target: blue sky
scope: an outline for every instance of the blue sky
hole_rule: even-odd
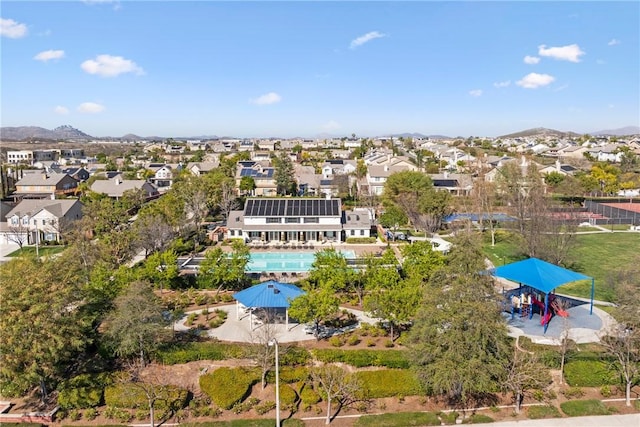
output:
[[[1,125],[55,127],[66,123],[94,136],[155,135],[168,137],[207,135],[250,137],[313,137],[320,134],[372,136],[404,132],[458,136],[496,136],[539,126],[582,133],[640,124],[640,2],[615,2],[337,2],[93,1],[3,1],[1,12]]]

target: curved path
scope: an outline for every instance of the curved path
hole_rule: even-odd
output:
[[[260,335],[264,330],[264,326],[253,324],[253,331],[251,327],[250,315],[242,310],[239,314],[237,304],[229,304],[229,305],[210,307],[211,311],[218,309],[223,310],[228,313],[227,319],[220,327],[206,331],[209,338],[216,338],[222,341],[241,342],[250,342],[259,340]],[[274,336],[278,342],[293,342],[316,339],[313,335],[306,333],[302,324],[294,323],[289,323],[288,326],[281,324],[269,325],[274,328],[273,332],[268,333]],[[374,324],[380,320],[366,316],[363,311],[339,307],[354,314],[358,320],[358,325],[362,322]],[[203,310],[198,310],[187,312],[184,317],[179,320],[174,327],[176,331],[188,331],[190,328],[184,324],[189,313],[199,313]]]

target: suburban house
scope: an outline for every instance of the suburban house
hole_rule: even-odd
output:
[[[62,233],[70,222],[82,219],[82,203],[75,199],[61,199],[57,200],[41,199],[26,199],[19,203],[5,215],[6,225],[0,242],[21,242],[28,245],[42,242],[59,241]]]
[[[285,243],[294,242],[298,243],[317,242],[340,242],[343,228],[343,216],[340,199],[324,198],[247,198],[244,210],[230,212],[227,222],[228,233],[227,238],[240,238],[247,242],[272,242]],[[370,226],[367,220],[367,231]]]
[[[96,180],[91,186],[91,191],[98,193],[104,194],[111,198],[120,199],[126,191],[143,190],[145,198],[150,199],[159,195],[158,189],[154,185],[147,181],[143,180],[124,180],[121,175],[117,175],[112,178],[105,180]]]
[[[321,168],[322,175],[324,179],[328,179],[333,175],[339,175],[350,174],[356,171],[356,160],[331,159],[326,161],[325,161]]]
[[[239,190],[241,181],[243,177],[250,177],[254,179],[255,187],[253,194],[257,196],[275,196],[277,193],[277,186],[275,180],[275,168],[268,166],[268,162],[240,161],[237,167],[235,187]]]
[[[473,188],[473,181],[470,175],[445,172],[441,174],[429,174],[432,180],[434,188],[438,190],[443,190],[455,195],[469,196]]]
[[[590,155],[598,161],[602,161],[619,163],[623,154],[620,150],[621,145],[615,144],[607,144],[607,145],[599,147],[592,148],[587,151]]]
[[[160,190],[165,190],[171,187],[173,183],[174,177],[174,171],[180,171],[182,166],[179,164],[164,164],[152,163],[146,166],[146,170],[153,171],[154,175],[148,179],[153,184]]]
[[[384,189],[384,185],[390,175],[394,173],[409,170],[414,170],[401,163],[393,166],[385,165],[369,165],[366,177],[366,182],[368,189],[369,195],[381,195]],[[362,191],[361,187],[360,191]]]
[[[219,162],[192,162],[187,164],[186,169],[196,176],[201,176],[214,170],[219,167]]]
[[[61,170],[61,173],[65,173],[74,178],[79,182],[83,182],[89,179],[90,175],[89,171],[82,167],[72,167]]]
[[[24,198],[32,196],[39,197],[47,196],[51,197],[75,194],[79,181],[65,173],[49,173],[42,172],[26,174],[16,183],[16,194],[20,195]]]
[[[578,169],[571,165],[561,163],[560,160],[556,160],[555,164],[552,166],[548,166],[539,170],[540,173],[544,175],[554,172],[558,173],[562,175],[573,175]]]

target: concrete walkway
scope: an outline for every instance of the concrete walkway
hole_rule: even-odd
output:
[[[207,330],[207,336],[211,338],[216,338],[222,341],[241,342],[249,342],[256,341],[266,326],[259,324],[251,324],[250,314],[241,309],[239,314],[237,304],[231,304],[229,305],[211,307],[210,312],[216,309],[222,310],[228,313],[227,319],[222,325],[217,328]],[[314,335],[306,332],[303,325],[296,323],[289,323],[288,325],[282,324],[273,324],[269,326],[274,329],[268,333],[273,336],[280,342],[295,342],[315,339]],[[374,319],[367,316],[361,311],[341,307],[340,310],[344,309],[354,314],[358,320],[358,325],[363,322],[373,324],[377,323],[378,319]],[[188,331],[190,328],[184,324],[189,313],[201,313],[202,309],[188,312],[176,324],[174,328],[177,331]]]
[[[491,423],[490,426],[503,427],[636,427],[640,426],[640,414],[627,414],[623,415],[616,415],[594,416],[580,417],[556,418],[533,420],[524,420],[500,422]]]
[[[0,263],[6,262],[12,259],[6,256],[19,249],[19,245],[15,243],[2,243],[4,244],[0,244]]]

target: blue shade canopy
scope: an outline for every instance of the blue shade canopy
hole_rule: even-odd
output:
[[[305,293],[301,289],[294,285],[271,280],[250,287],[234,294],[234,298],[239,302],[246,307],[261,308],[288,308],[290,305],[290,301]]]
[[[529,258],[529,259],[513,263],[496,268],[493,272],[494,276],[520,283],[530,286],[545,293],[549,293],[558,287],[564,284],[586,279],[592,279],[591,277],[575,272],[541,260],[536,258]]]

